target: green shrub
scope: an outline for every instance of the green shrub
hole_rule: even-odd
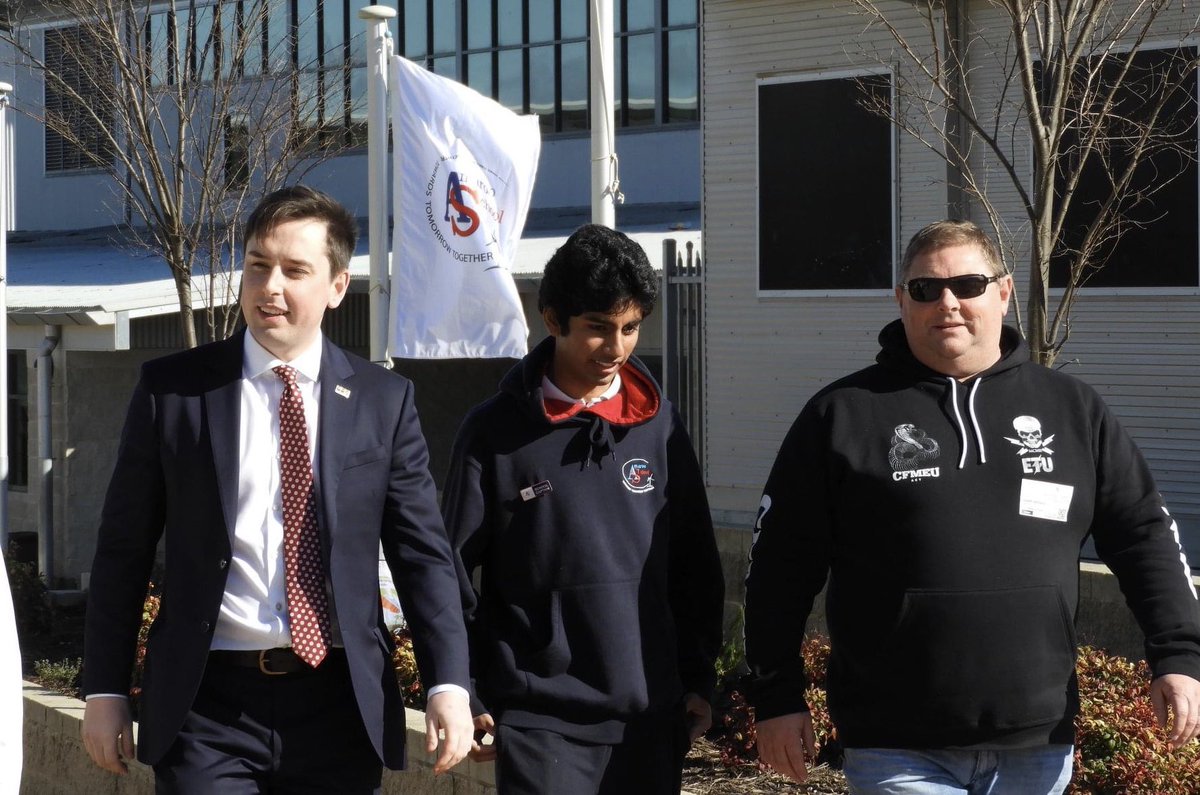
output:
[[[44,659],[33,662],[33,672],[38,681],[45,687],[65,695],[74,696],[78,695],[80,673],[83,661],[79,658],[51,662]]]
[[[1166,793],[1200,793],[1200,744],[1193,742],[1178,750],[1170,750],[1155,720],[1149,698],[1149,670],[1144,662],[1133,662],[1090,647],[1080,647],[1077,667],[1081,707],[1076,724],[1075,772],[1068,792],[1072,795],[1162,795]],[[748,684],[745,677],[724,680],[714,704],[714,727],[708,737],[720,748],[722,761],[732,766],[758,763],[752,710],[743,695]],[[824,637],[807,638],[801,650],[811,685],[805,695],[809,703],[820,755],[836,766],[837,747],[836,734],[827,712],[825,688],[830,645]]]
[[[23,637],[45,634],[50,631],[54,616],[54,612],[45,583],[38,575],[34,565],[21,563],[13,560],[5,550],[3,555],[13,602],[18,634]]]
[[[747,765],[759,766],[753,706],[748,703],[746,695],[750,685],[750,677],[746,670],[744,655],[736,659],[724,652],[717,671],[724,669],[727,673],[720,678],[713,704],[713,726],[705,736],[718,748],[723,763],[730,766]],[[806,640],[801,650],[810,678],[810,685],[805,694],[809,706],[818,748],[818,763],[829,763],[836,768],[840,768],[840,748],[828,714],[824,688],[829,644],[824,638],[814,637]]]
[[[393,631],[393,639],[395,643],[395,650],[393,654],[393,663],[406,706],[421,710],[425,708],[426,700],[413,649],[411,633],[406,627]]]
[[[1077,669],[1079,680],[1081,708],[1076,724],[1075,773],[1068,793],[1078,794],[1114,795],[1128,793],[1200,793],[1200,747],[1194,741],[1181,749],[1171,750],[1155,720],[1149,698],[1149,670],[1144,662],[1133,662],[1087,646],[1080,648]]]
[[[147,644],[151,628],[158,615],[161,603],[162,593],[162,588],[151,581],[148,585],[148,589],[143,604],[143,612],[138,634],[133,678],[130,690],[130,695],[135,705],[141,693],[141,685]]]

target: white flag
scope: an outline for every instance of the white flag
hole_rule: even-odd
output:
[[[391,355],[402,358],[453,358],[522,357],[527,351],[528,327],[510,270],[530,203],[540,147],[540,134],[536,116],[520,116],[462,84],[440,77],[399,56],[392,58],[390,90],[394,143],[395,221],[393,239],[390,341]]]

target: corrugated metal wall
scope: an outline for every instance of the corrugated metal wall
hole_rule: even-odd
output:
[[[863,19],[845,13],[845,4],[738,0],[708,0],[704,3],[702,88],[704,92],[704,245],[706,253],[706,470],[714,509],[749,524],[777,447],[804,402],[821,386],[874,360],[877,330],[896,314],[891,291],[853,297],[836,294],[785,298],[757,296],[756,79],[880,64],[854,55],[870,37],[882,48],[892,46],[884,31],[865,38]],[[945,214],[945,191],[908,191],[905,186],[927,186],[945,177],[945,164],[909,138],[897,136],[895,169],[901,188],[895,214],[903,240],[928,220]],[[796,218],[796,247],[801,250],[807,236],[821,234]]]

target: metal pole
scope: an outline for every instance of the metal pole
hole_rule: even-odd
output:
[[[12,84],[0,82],[0,354],[4,355],[0,363],[0,549],[7,550],[10,536],[8,509],[9,463],[8,403],[9,385],[8,380],[7,287],[7,248],[6,244],[10,210],[9,183],[10,177],[9,138],[7,126],[7,114],[8,96],[13,90]]]
[[[359,9],[358,17],[367,21],[368,113],[368,164],[369,260],[370,264],[369,293],[370,358],[372,362],[391,369],[392,364],[388,349],[388,327],[390,286],[387,231],[388,209],[388,179],[391,173],[387,163],[387,141],[388,119],[387,86],[389,60],[392,53],[392,42],[388,26],[389,20],[396,16],[396,10],[385,6],[373,5]]]
[[[53,355],[61,336],[61,327],[53,325],[46,325],[44,338],[38,353],[38,446],[40,507],[38,527],[38,569],[49,586],[53,587],[54,552],[53,445],[52,399]]]
[[[613,158],[615,151],[613,124],[614,113],[613,92],[614,85],[613,62],[613,11],[612,0],[589,0],[591,24],[589,50],[591,81],[590,125],[591,131],[591,219],[595,223],[615,228],[615,187],[613,183]]]

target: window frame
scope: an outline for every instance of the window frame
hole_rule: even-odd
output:
[[[1191,297],[1200,296],[1200,255],[1195,262],[1197,284],[1193,286],[1089,286],[1085,284],[1075,288],[1077,295],[1096,297]],[[1192,48],[1200,58],[1200,37],[1190,37],[1180,41],[1162,40],[1148,41],[1139,48],[1141,52],[1158,50]],[[1193,126],[1195,138],[1193,152],[1200,165],[1200,72],[1196,72],[1197,116]],[[1197,209],[1195,231],[1197,238],[1197,250],[1200,251],[1200,167],[1198,167],[1195,189],[1197,194]],[[1038,184],[1032,155],[1033,141],[1029,136],[1026,140],[1029,151],[1028,184],[1032,186]],[[1050,298],[1060,301],[1068,288],[1060,286],[1051,286],[1047,280],[1047,293]],[[1128,53],[1129,47],[1112,49],[1111,55],[1122,55]]]
[[[7,485],[10,491],[28,492],[30,474],[29,457],[30,442],[29,425],[29,390],[28,363],[25,350],[9,350],[4,364],[8,369],[7,421],[9,425],[7,443],[8,470]]]
[[[106,145],[102,135],[96,134],[95,149],[78,146],[52,129],[49,124],[42,123],[43,164],[43,176],[57,178],[102,173],[113,166],[116,154]],[[50,64],[51,37],[84,36],[83,30],[79,24],[47,26],[41,30],[43,63]],[[58,112],[71,101],[68,96],[60,96],[44,77],[41,81],[43,112],[48,116],[53,112]],[[92,93],[85,84],[77,84],[73,88],[85,97]],[[58,139],[55,147],[57,167],[52,167],[52,139]],[[61,60],[69,51],[62,49],[57,57]],[[73,165],[68,163],[69,158],[77,162]],[[105,160],[107,164],[96,162]]]
[[[888,221],[891,228],[890,239],[890,285],[885,288],[862,287],[840,288],[798,288],[768,289],[762,287],[762,236],[759,224],[762,217],[761,150],[762,117],[761,92],[764,86],[793,83],[841,80],[885,76],[888,80],[891,104],[895,107],[897,97],[895,69],[890,67],[866,66],[841,69],[830,69],[759,77],[755,80],[754,95],[754,142],[755,274],[755,296],[760,299],[823,298],[874,298],[893,296],[899,262],[899,191],[898,154],[899,136],[895,125],[888,123],[889,190],[890,208]]]

